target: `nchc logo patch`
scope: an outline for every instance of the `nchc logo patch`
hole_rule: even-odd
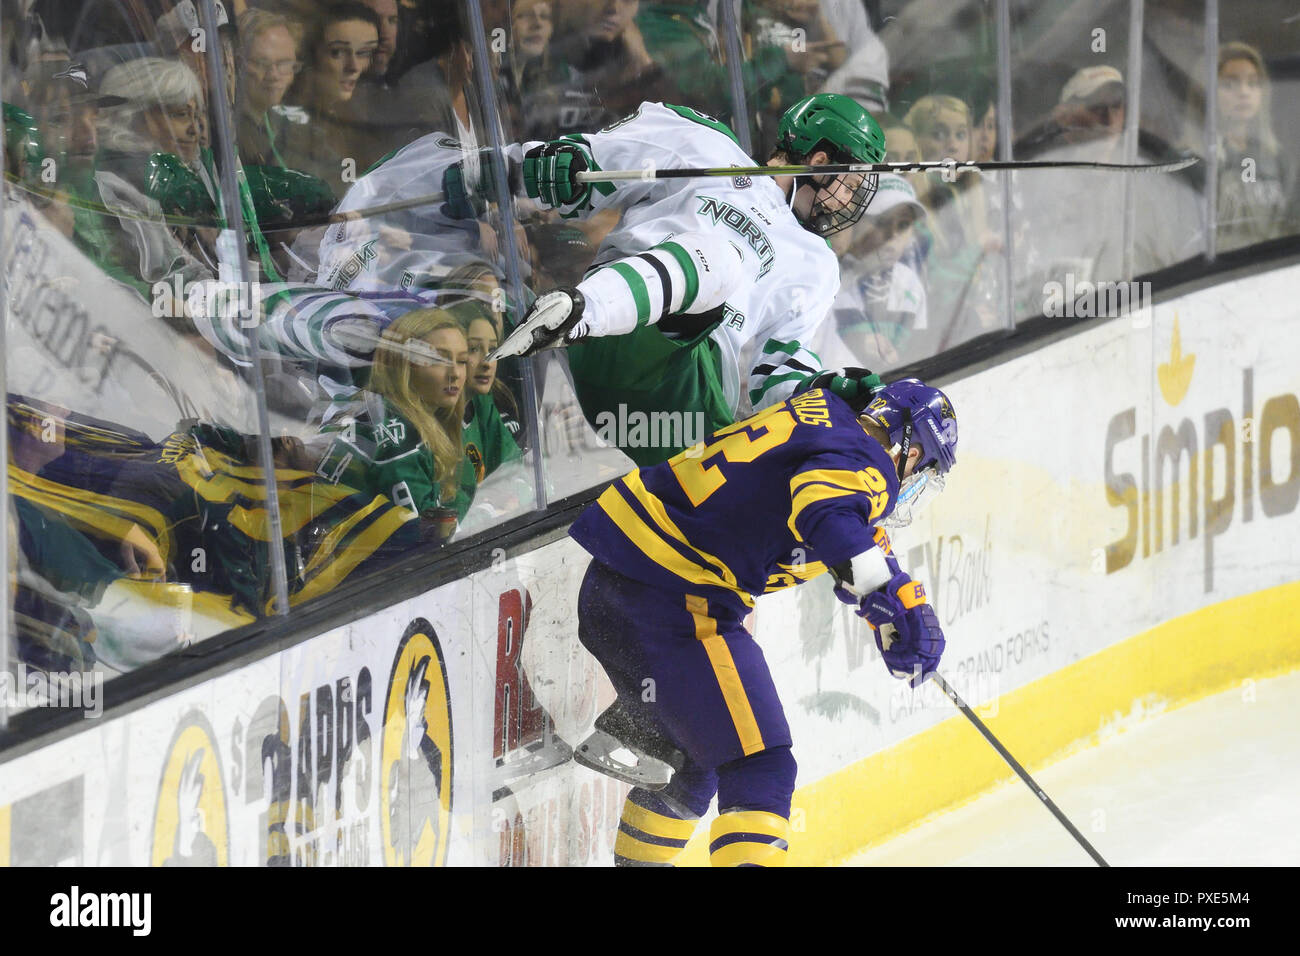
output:
[[[436,866],[445,865],[451,818],[452,780],[452,729],[448,681],[442,650],[431,624],[417,617],[407,628],[397,649],[384,712],[380,790],[380,822],[386,866]]]

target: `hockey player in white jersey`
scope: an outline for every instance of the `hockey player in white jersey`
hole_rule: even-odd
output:
[[[754,164],[725,125],[690,108],[646,102],[633,114],[599,132],[524,145],[523,175],[526,193],[570,218],[615,207],[623,216],[601,243],[593,267],[575,289],[553,291],[539,298],[496,355],[529,355],[552,345],[567,345],[577,394],[588,420],[599,428],[601,415],[704,413],[707,433],[734,422],[746,409],[741,396],[742,359],[748,367],[748,404],[756,410],[788,398],[798,385],[822,370],[820,360],[806,345],[827,314],[839,286],[838,263],[825,238],[859,220],[875,191],[876,175],[701,178],[578,183],[574,174],[585,170],[747,167]],[[820,93],[795,103],[782,119],[771,164],[881,163],[885,152],[883,132],[868,113],[847,96]],[[631,429],[623,450],[640,465],[663,461],[683,449],[680,445],[639,446]]]
[[[394,204],[439,191],[448,168],[459,167],[467,152],[460,142],[438,131],[416,140],[380,161],[351,187],[334,212],[351,215],[348,220],[327,227],[317,250],[319,265],[315,282],[334,291],[381,292],[435,287],[440,279],[460,266],[488,262],[494,256],[483,240],[491,236],[491,230],[473,219],[449,215],[441,205],[425,205],[389,211],[380,216],[360,214],[379,206]]]

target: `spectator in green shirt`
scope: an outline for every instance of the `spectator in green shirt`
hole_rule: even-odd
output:
[[[521,429],[517,403],[509,388],[497,376],[497,361],[487,361],[487,356],[500,344],[497,330],[488,310],[482,309],[479,314],[463,313],[463,325],[469,346],[468,393],[465,440],[467,457],[475,464],[476,480],[480,482],[505,461],[521,457],[517,438]]]
[[[468,509],[470,497],[464,494],[466,460],[461,426],[465,415],[468,344],[457,317],[441,309],[417,309],[398,318],[383,332],[366,389],[336,399],[321,428],[332,438],[315,471],[327,481],[371,491],[415,512],[440,539],[447,540]]]

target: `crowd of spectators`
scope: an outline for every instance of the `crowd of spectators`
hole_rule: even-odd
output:
[[[508,277],[517,272],[529,296],[578,281],[611,219],[568,223],[527,203],[487,201],[476,222],[416,201],[439,190],[449,164],[491,179],[493,163],[463,162],[491,146],[596,131],[652,99],[692,106],[747,132],[756,157],[769,154],[780,115],[795,99],[824,90],[853,96],[881,121],[891,161],[987,161],[998,156],[999,121],[992,70],[891,91],[890,55],[861,0],[753,0],[735,5],[741,64],[728,64],[719,4],[678,0],[482,0],[485,35],[477,50],[461,0],[218,0],[218,36],[208,39],[195,0],[121,0],[119,18],[98,33],[62,4],[33,1],[6,6],[4,79],[7,204],[30,211],[111,281],[128,290],[173,340],[223,375],[244,379],[261,362],[276,434],[268,462],[256,438],[219,421],[180,421],[171,435],[149,435],[116,421],[111,407],[68,408],[37,395],[9,394],[12,567],[23,658],[39,667],[98,659],[124,670],[179,644],[267,614],[275,607],[268,554],[283,549],[294,604],[402,554],[531,507],[529,406],[520,369],[486,360],[522,306]],[[957,175],[884,175],[863,220],[834,238],[842,283],[818,344],[825,364],[896,368],[1033,313],[1043,283],[1068,271],[1082,280],[1121,279],[1193,256],[1204,247],[1201,201],[1207,175],[1143,179],[1128,220],[1113,177],[1097,172],[1009,179],[969,170]],[[1235,40],[1218,49],[1217,142],[1206,167],[1218,181],[1217,248],[1225,251],[1298,231],[1296,166],[1276,135],[1268,65],[1259,50]],[[1128,88],[1118,60],[1079,60],[1047,115],[1016,120],[1015,158],[1124,162]],[[229,280],[243,252],[260,284],[255,329],[189,311],[156,309],[158,290]],[[1204,152],[1205,89],[1191,72],[1183,142],[1136,141],[1137,162]],[[283,529],[274,537],[260,484],[277,486]],[[245,221],[246,249],[231,248],[232,209]],[[1003,257],[1014,245],[1018,276],[1009,290]],[[226,83],[216,83],[208,44],[214,44]],[[237,176],[222,166],[225,145],[238,157]]]

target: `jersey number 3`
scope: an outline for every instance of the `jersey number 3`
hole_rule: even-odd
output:
[[[695,507],[699,506],[725,484],[727,479],[721,467],[723,462],[746,463],[753,461],[765,452],[782,444],[789,439],[797,423],[790,410],[778,404],[766,413],[755,416],[717,431],[711,441],[702,447],[694,446],[676,456],[669,462],[682,488]]]

